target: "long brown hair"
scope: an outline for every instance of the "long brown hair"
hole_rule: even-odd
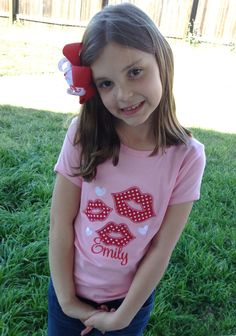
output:
[[[81,55],[81,61],[83,65],[90,66],[99,56],[108,43],[113,42],[143,51],[155,55],[159,69],[163,92],[161,100],[153,115],[154,122],[152,124],[156,145],[151,155],[157,154],[160,149],[164,150],[168,146],[188,143],[191,132],[181,126],[177,119],[176,114],[175,102],[173,94],[173,85],[174,69],[173,56],[171,48],[154,23],[142,10],[131,4],[126,3],[113,6],[108,6],[94,16],[87,27],[82,40],[83,44]],[[74,144],[80,144],[82,152],[79,173],[86,181],[90,181],[95,178],[98,165],[104,162],[108,159],[112,159],[113,164],[117,166],[119,158],[120,140],[114,126],[116,118],[105,108],[98,93],[94,97],[84,104],[82,108],[77,131],[75,137]]]

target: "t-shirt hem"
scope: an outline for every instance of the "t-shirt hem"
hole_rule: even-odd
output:
[[[175,205],[184,203],[196,201],[200,199],[200,194],[197,195],[190,198],[182,198],[177,200],[173,200],[169,202],[169,205]]]
[[[57,166],[54,168],[54,172],[57,173],[59,173],[60,174],[71,182],[78,187],[82,188],[82,181],[81,183],[80,178],[76,177],[70,176],[65,172],[61,169],[59,168],[61,167]]]

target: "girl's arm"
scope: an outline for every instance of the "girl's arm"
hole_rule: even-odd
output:
[[[79,209],[80,201],[81,189],[60,174],[57,175],[52,200],[51,211],[50,215],[51,219],[49,239],[49,262],[52,280],[59,303],[65,314],[83,320],[89,317],[98,311],[88,305],[81,302],[76,297],[73,277],[74,259],[74,230],[73,223]]]
[[[178,241],[186,223],[192,208],[192,202],[169,206],[166,213],[163,223],[160,230],[154,238],[150,247],[146,255],[143,259],[137,271],[128,293],[118,312],[122,319],[126,320],[126,324],[129,324],[135,315],[144,303],[153,290],[160,281],[168,265],[172,253]]]
[[[167,210],[160,230],[154,238],[150,247],[140,264],[126,297],[120,307],[113,313],[99,313],[88,319],[85,323],[88,326],[93,326],[103,331],[121,329],[129,325],[132,320],[161,279],[167,267],[173,250],[180,237],[188,218],[192,208],[192,202],[169,206]]]

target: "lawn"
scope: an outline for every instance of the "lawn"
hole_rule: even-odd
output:
[[[1,105],[0,114],[0,227],[2,240],[1,247],[1,317],[0,332],[1,336],[46,335],[47,289],[49,274],[47,257],[50,202],[54,179],[53,167],[60,149],[70,115]],[[193,129],[194,135],[206,145],[207,165],[202,187],[202,196],[200,201],[196,202],[188,224],[175,250],[168,269],[157,290],[155,307],[146,336],[223,336],[236,334],[235,319],[235,236],[233,225],[235,221],[235,200],[236,168],[235,163],[236,135],[226,134],[200,129]]]
[[[0,28],[1,32],[0,39],[0,57],[1,61],[0,66],[0,76],[25,75],[29,75],[50,74],[58,71],[57,66],[58,62],[62,56],[61,50],[64,44],[76,41],[80,39],[83,29],[78,27],[77,28],[40,24],[22,23],[18,22],[12,26],[8,26],[8,22],[0,18]]]

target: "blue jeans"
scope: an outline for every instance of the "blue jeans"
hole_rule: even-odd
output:
[[[58,302],[53,285],[51,280],[49,284],[48,295],[48,336],[80,336],[80,332],[85,329],[85,327],[82,322],[78,319],[71,318],[64,314]],[[154,302],[154,292],[153,292],[131,322],[129,326],[121,330],[115,331],[106,332],[105,335],[108,336],[142,336],[145,329],[148,323],[153,306]],[[105,303],[109,309],[113,308],[117,309],[121,304],[123,299],[112,301]],[[98,329],[93,329],[87,336],[101,336],[103,335]],[[95,307],[99,307],[96,303],[91,301],[82,299],[85,302]]]

